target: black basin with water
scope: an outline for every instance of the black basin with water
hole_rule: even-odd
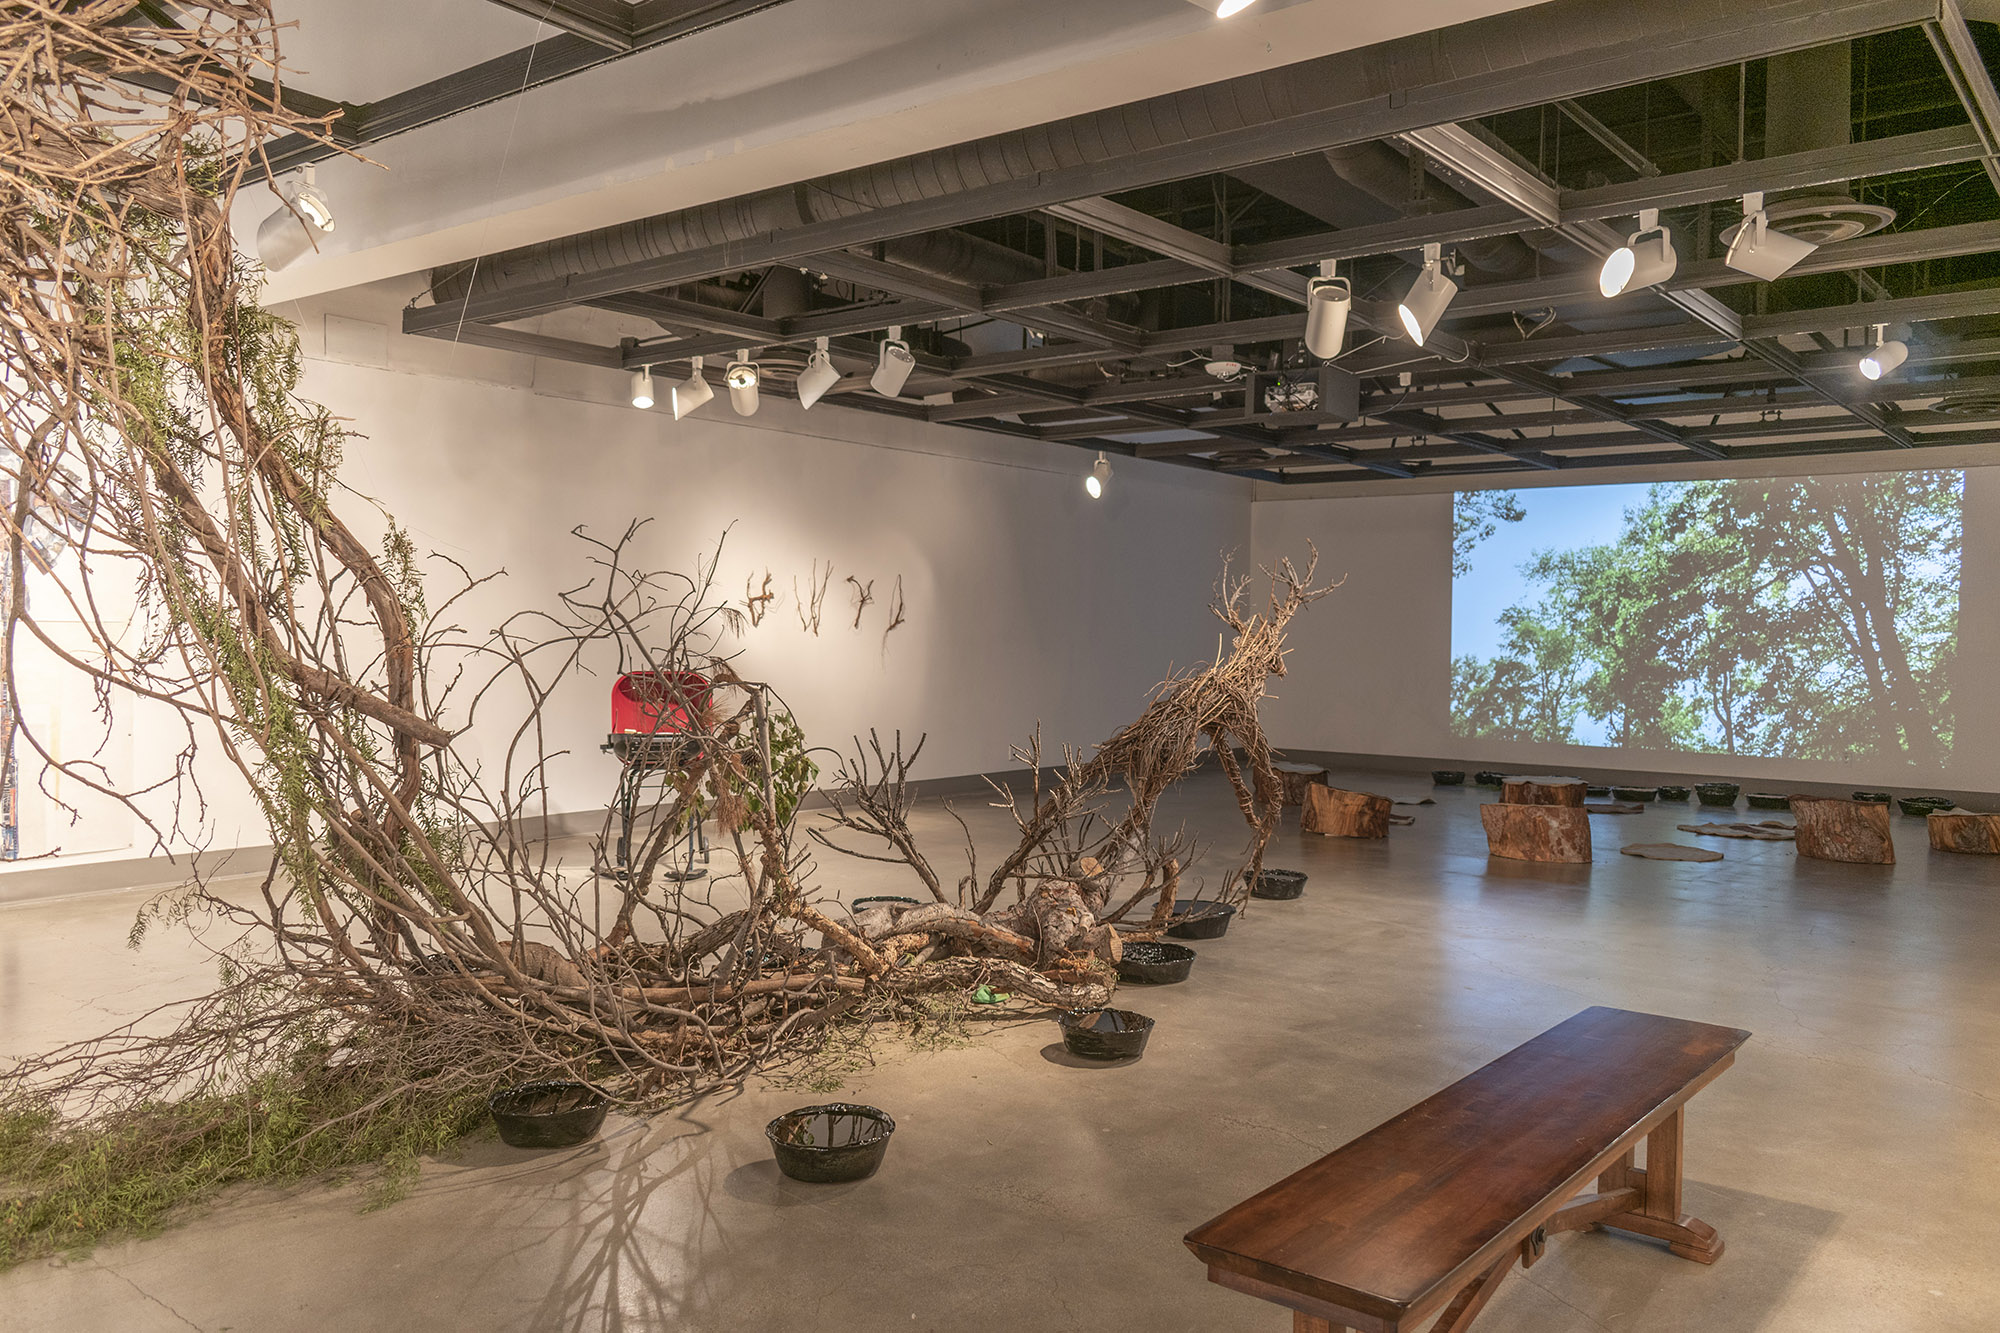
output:
[[[1117,967],[1119,978],[1124,981],[1145,984],[1172,984],[1186,980],[1197,956],[1195,951],[1184,946],[1165,942],[1131,941],[1123,944],[1121,957]]]
[[[1072,1054],[1086,1059],[1111,1060],[1137,1057],[1143,1053],[1154,1024],[1153,1018],[1129,1010],[1107,1008],[1062,1013],[1058,1020],[1063,1032],[1065,1046]]]
[[[798,1108],[773,1119],[765,1129],[781,1171],[790,1178],[811,1183],[842,1183],[871,1177],[881,1165],[895,1127],[893,1119],[879,1109],[859,1104],[833,1103]]]
[[[1232,905],[1216,901],[1198,900],[1177,900],[1174,905],[1174,916],[1186,918],[1170,926],[1166,933],[1174,939],[1218,939],[1225,934],[1237,909]]]
[[[489,1100],[489,1110],[504,1142],[519,1148],[556,1148],[574,1146],[594,1137],[608,1113],[608,1101],[600,1092],[580,1082],[555,1080],[524,1084],[497,1092]]]
[[[1251,892],[1254,898],[1273,900],[1289,900],[1301,897],[1308,876],[1303,872],[1281,869],[1267,869],[1260,871]]]

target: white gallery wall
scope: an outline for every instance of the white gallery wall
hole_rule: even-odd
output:
[[[716,591],[738,605],[768,571],[775,594],[762,624],[721,642],[744,678],[771,682],[816,744],[845,749],[857,733],[929,735],[916,776],[962,775],[1018,767],[1011,751],[1039,725],[1050,752],[1096,742],[1136,715],[1171,668],[1216,651],[1216,630],[1206,608],[1223,558],[1250,550],[1250,483],[1168,467],[1121,464],[1103,501],[1089,500],[1081,484],[1094,455],[1081,449],[985,436],[826,405],[809,413],[773,396],[748,420],[730,412],[725,395],[680,424],[664,409],[631,409],[624,376],[408,337],[366,319],[295,308],[308,358],[302,391],[348,423],[340,511],[372,542],[393,514],[423,553],[438,553],[477,573],[506,572],[455,610],[452,620],[477,638],[520,610],[547,607],[594,573],[574,527],[611,540],[635,520],[648,520],[632,550],[646,567],[688,571],[727,534]],[[602,810],[614,792],[619,766],[602,752],[615,664],[600,659],[601,676],[575,678],[548,709],[549,748],[569,751],[552,765],[552,813]],[[37,809],[33,853],[61,847],[68,863],[147,855],[146,833],[115,807],[91,804],[78,821],[41,815],[33,764],[24,767],[23,798]],[[249,793],[220,765],[206,764],[201,846],[220,848],[269,842]],[[129,750],[105,751],[127,791],[170,773],[181,738],[142,715]],[[520,715],[503,707],[476,720],[469,749],[496,775],[501,742]],[[802,628],[796,602],[815,571],[833,571],[817,635]],[[427,585],[434,603],[456,584],[441,562]],[[858,628],[851,576],[874,590]],[[900,578],[905,624],[886,631]]]

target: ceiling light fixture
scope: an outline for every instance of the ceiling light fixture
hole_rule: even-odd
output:
[[[1639,214],[1639,229],[1628,237],[1627,244],[1614,252],[1606,259],[1600,273],[1600,292],[1608,299],[1629,291],[1642,290],[1657,286],[1671,279],[1677,270],[1678,258],[1669,229],[1659,223],[1659,209],[1642,209]]]
[[[760,368],[750,357],[750,348],[739,349],[737,360],[726,366],[725,379],[732,406],[738,415],[747,417],[755,414],[759,405]]]
[[[1099,452],[1091,472],[1086,478],[1084,484],[1087,495],[1093,499],[1101,499],[1107,487],[1112,474],[1112,468],[1105,453]]]
[[[903,341],[901,326],[891,326],[879,352],[878,365],[871,378],[871,387],[884,397],[896,398],[914,370],[914,358],[907,342]]]
[[[1783,232],[1771,230],[1761,191],[1743,195],[1744,220],[1733,232],[1723,234],[1729,248],[1724,261],[1729,268],[1771,282],[1784,275],[1818,248],[1815,244]]]
[[[1860,359],[1858,368],[1863,376],[1870,381],[1877,381],[1894,372],[1907,360],[1909,353],[1908,345],[1900,340],[1885,340],[1887,325],[1874,325],[1873,329],[1874,347]]]
[[[1423,270],[1398,308],[1398,314],[1407,336],[1420,347],[1424,345],[1459,289],[1456,283],[1443,270],[1441,246],[1435,242],[1424,246]]]
[[[318,237],[334,230],[333,213],[325,195],[317,188],[314,166],[306,166],[302,185],[284,197],[287,202],[265,218],[258,228],[257,241],[259,256],[267,270],[274,271],[284,268],[315,248]]]
[[[690,378],[671,389],[673,417],[678,421],[701,407],[713,398],[713,390],[703,374],[703,357],[692,357]]]
[[[1306,295],[1306,318],[1305,343],[1309,353],[1322,360],[1332,360],[1340,355],[1352,302],[1351,285],[1347,279],[1336,277],[1332,260],[1320,264],[1320,275],[1309,282]]]
[[[1193,4],[1212,13],[1218,18],[1226,19],[1251,7],[1258,0],[1188,0]]]
[[[634,408],[644,410],[652,408],[655,402],[651,367],[646,365],[631,372],[631,403]]]
[[[803,409],[811,409],[841,377],[831,363],[828,349],[829,339],[821,336],[816,343],[816,347],[796,380],[798,400]]]

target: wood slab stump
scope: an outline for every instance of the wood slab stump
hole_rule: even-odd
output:
[[[1588,815],[1580,806],[1526,805],[1502,803],[1481,805],[1481,816],[1488,838],[1490,856],[1533,862],[1586,863],[1592,862],[1591,835]]]
[[[1965,854],[2000,855],[2000,814],[1955,811],[1932,813],[1926,820],[1930,843],[1932,849]]]
[[[1327,785],[1329,776],[1328,769],[1304,764],[1279,762],[1272,765],[1281,782],[1283,804],[1287,806],[1304,806],[1307,788],[1314,784]]]
[[[1578,777],[1542,775],[1509,777],[1503,781],[1501,799],[1504,804],[1583,807],[1588,785]]]
[[[1311,783],[1306,789],[1301,821],[1302,831],[1333,837],[1378,839],[1387,837],[1393,805],[1391,798],[1370,793],[1349,791]]]
[[[1797,852],[1801,857],[1839,862],[1888,865],[1896,863],[1887,806],[1849,799],[1796,795],[1789,798],[1796,829]]]

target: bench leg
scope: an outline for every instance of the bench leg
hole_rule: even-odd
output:
[[[1294,1311],[1294,1333],[1350,1333],[1346,1326],[1336,1326],[1326,1319],[1300,1312]]]
[[[1724,1252],[1724,1243],[1712,1226],[1682,1213],[1682,1154],[1685,1108],[1678,1109],[1648,1136],[1645,1167],[1641,1170],[1630,1166],[1630,1153],[1601,1178],[1600,1188],[1615,1177],[1614,1188],[1633,1184],[1640,1188],[1642,1201],[1638,1209],[1605,1218],[1600,1225],[1667,1241],[1671,1254],[1705,1264],[1713,1264]]]

